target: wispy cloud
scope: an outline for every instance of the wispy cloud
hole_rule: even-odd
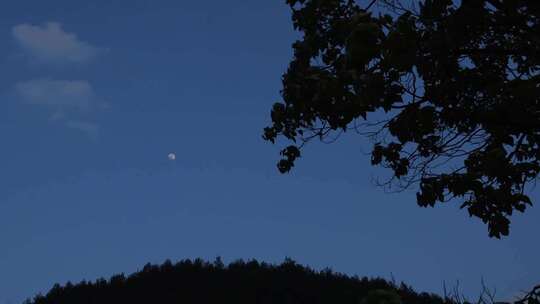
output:
[[[41,78],[16,83],[14,87],[15,94],[22,103],[46,108],[50,113],[49,121],[61,124],[68,128],[78,130],[86,134],[92,139],[97,139],[100,127],[95,123],[85,119],[93,115],[107,105],[98,99],[91,84],[85,80],[61,80],[46,78]],[[54,22],[49,22],[42,25],[24,24],[15,25],[12,29],[12,35],[26,55],[35,62],[58,65],[84,63],[88,62],[104,50],[79,39],[76,34],[65,31],[60,23]]]
[[[98,140],[99,126],[95,123],[71,118],[74,116],[87,116],[92,113],[91,109],[100,110],[100,101],[96,98],[93,87],[88,81],[82,80],[64,80],[36,79],[31,81],[20,82],[15,85],[15,92],[21,102],[25,104],[46,107],[51,113],[49,120],[52,122],[61,123],[69,128],[78,130],[84,133],[94,140]]]
[[[49,106],[58,111],[62,111],[68,109],[76,109],[83,110],[88,109],[95,100],[95,96],[93,88],[90,83],[84,80],[60,80],[40,79],[30,80],[31,81],[20,82],[15,85],[15,89],[22,102],[29,104]]]
[[[79,39],[76,34],[64,31],[61,24],[56,22],[48,22],[42,26],[38,26],[29,24],[23,24],[17,25],[12,28],[12,35],[28,55],[41,62],[50,63],[79,63],[86,62],[93,58],[103,50]]]

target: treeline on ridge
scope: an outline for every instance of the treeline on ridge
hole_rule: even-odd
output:
[[[107,280],[102,278],[95,281],[83,281],[77,284],[67,283],[62,286],[57,284],[45,295],[38,295],[24,302],[28,304],[83,304],[98,303],[102,304],[113,303],[153,303],[157,304],[168,303],[232,303],[236,304],[249,303],[286,303],[290,304],[303,303],[326,303],[359,304],[370,292],[383,290],[394,291],[404,304],[441,304],[445,302],[442,298],[434,294],[418,293],[402,282],[400,286],[381,278],[361,278],[334,272],[329,269],[317,271],[299,264],[288,258],[283,263],[276,265],[253,260],[249,261],[239,260],[226,265],[218,258],[211,264],[200,259],[192,260],[183,260],[174,264],[168,260],[161,265],[146,264],[143,269],[128,276],[122,274],[113,276]]]

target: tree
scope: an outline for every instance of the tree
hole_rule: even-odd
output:
[[[368,293],[366,297],[363,298],[360,302],[360,304],[400,304],[402,303],[398,293],[393,290],[387,289],[389,290],[380,289],[376,289],[378,290],[373,290]]]
[[[117,275],[107,279],[102,279],[67,286],[55,285],[46,295],[39,295],[26,301],[25,304],[101,303],[102,304],[115,303],[236,303],[240,304],[265,303],[297,303],[390,304],[399,304],[402,297],[404,303],[417,304],[461,304],[446,301],[436,294],[418,293],[404,283],[399,286],[380,278],[353,277],[327,270],[317,271],[299,264],[289,259],[278,265],[239,260],[225,266],[221,260],[210,263],[199,259],[195,261],[185,260],[174,264],[167,262],[161,266],[148,264],[140,271],[127,276]]]
[[[451,0],[425,0],[412,7],[406,7],[397,0],[379,0],[387,13],[372,14],[374,0],[365,9],[353,0],[286,0],[292,9],[294,28],[304,36],[293,44],[294,56],[283,78],[282,101],[274,104],[271,113],[272,124],[264,130],[263,139],[274,143],[279,136],[294,142],[282,150],[278,168],[283,173],[288,172],[300,156],[302,147],[313,140],[327,140],[352,131],[369,137],[373,142],[371,163],[389,168],[393,176],[383,184],[399,190],[413,186],[418,187],[417,204],[425,207],[456,199],[473,216],[480,218],[488,226],[489,236],[498,238],[509,233],[510,217],[515,210],[522,212],[533,203],[527,193],[528,186],[538,178],[540,164],[540,2],[525,0],[461,0],[458,5]]]

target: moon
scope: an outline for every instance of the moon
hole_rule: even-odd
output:
[[[176,158],[176,154],[174,153],[170,153],[168,154],[168,158],[170,161],[174,161]]]

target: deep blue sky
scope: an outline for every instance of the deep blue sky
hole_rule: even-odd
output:
[[[53,283],[97,278],[121,272],[132,273],[147,263],[201,257],[211,260],[220,255],[226,262],[239,258],[281,262],[286,256],[316,268],[329,267],[352,275],[394,277],[421,290],[441,293],[443,279],[452,287],[458,279],[466,295],[478,295],[481,277],[505,299],[540,282],[540,244],[534,240],[540,230],[540,209],[533,208],[523,215],[513,216],[512,236],[503,240],[488,239],[485,226],[452,203],[432,209],[421,209],[415,204],[414,191],[388,195],[369,181],[380,172],[369,165],[369,144],[352,135],[333,145],[315,144],[309,147],[291,175],[279,175],[275,167],[279,149],[261,140],[261,129],[269,123],[269,108],[279,99],[280,79],[291,57],[290,45],[298,35],[292,31],[289,9],[282,1],[98,1],[18,1],[4,2],[0,14],[0,95],[2,108],[0,112],[0,303],[17,303],[38,292],[46,292]],[[168,152],[176,152],[176,161],[167,160]],[[533,199],[538,202],[539,190],[534,190]]]

